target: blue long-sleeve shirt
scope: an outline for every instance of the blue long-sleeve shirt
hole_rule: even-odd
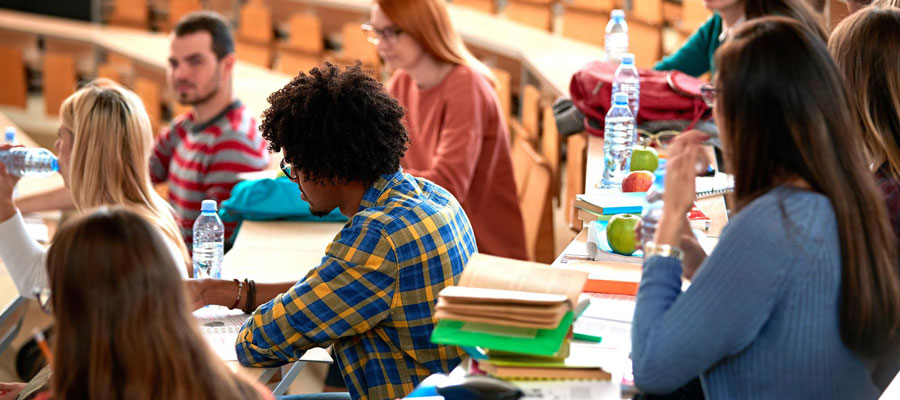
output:
[[[839,328],[841,257],[836,219],[830,201],[821,194],[785,187],[779,187],[755,200],[734,217],[723,233],[717,246],[697,272],[689,288],[681,292],[681,264],[673,258],[653,257],[645,262],[635,310],[632,333],[632,355],[635,381],[638,387],[649,393],[665,393],[675,390],[699,375],[708,399],[799,399],[875,399],[898,370],[896,354],[889,354],[882,360],[864,360],[847,348],[841,340]]]

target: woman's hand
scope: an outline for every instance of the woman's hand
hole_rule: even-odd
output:
[[[0,400],[15,400],[19,393],[26,387],[26,383],[0,383]]]
[[[694,234],[686,217],[685,218],[678,247],[682,250],[683,257],[682,262],[683,275],[686,279],[691,280],[695,272],[707,257],[706,251],[702,247]]]
[[[699,173],[706,171],[707,161],[701,147],[702,142],[709,139],[709,136],[702,132],[694,130],[679,135],[668,149],[668,157],[666,165],[665,186],[663,197],[663,214],[656,231],[654,238],[655,243],[679,246],[683,230],[687,224],[685,215],[690,209],[696,197],[695,186],[695,179]]]
[[[0,222],[7,220],[16,214],[16,208],[13,199],[13,193],[16,185],[21,178],[9,174],[4,164],[0,162]],[[0,150],[8,150],[14,147],[22,147],[5,144],[0,146]]]

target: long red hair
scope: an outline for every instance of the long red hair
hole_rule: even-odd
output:
[[[496,88],[496,79],[490,69],[472,55],[453,26],[448,13],[444,0],[374,0],[392,22],[406,33],[412,36],[430,56],[439,61],[459,65],[466,65],[472,67],[488,79]]]

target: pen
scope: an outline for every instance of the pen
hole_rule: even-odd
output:
[[[600,336],[591,335],[582,333],[573,333],[573,338],[577,340],[587,341],[592,342],[599,343],[602,341],[602,337]]]
[[[38,346],[46,359],[48,364],[52,364],[53,360],[53,355],[46,341],[44,334],[37,327],[34,332],[34,337]]]

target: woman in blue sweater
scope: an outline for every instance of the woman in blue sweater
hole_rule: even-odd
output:
[[[705,7],[714,13],[688,40],[681,48],[671,55],[666,57],[653,67],[657,70],[677,70],[693,76],[699,76],[708,72],[712,74],[716,71],[713,56],[721,44],[728,40],[730,33],[746,20],[772,15],[779,15],[796,19],[827,42],[828,35],[821,17],[803,0],[704,0]]]
[[[896,240],[887,219],[884,203],[865,162],[864,145],[854,128],[841,78],[823,42],[797,22],[783,17],[769,17],[747,22],[715,56],[719,69],[713,90],[707,93],[721,131],[726,158],[735,174],[736,211],[713,252],[708,257],[682,239],[689,230],[685,215],[694,200],[694,178],[703,134],[692,132],[682,135],[670,149],[663,214],[652,242],[647,247],[632,329],[632,353],[635,382],[640,389],[653,393],[668,393],[700,375],[707,399],[765,398],[876,399],[899,369],[895,341],[900,319],[900,281],[898,277]],[[682,275],[693,281],[685,292],[681,291]]]

